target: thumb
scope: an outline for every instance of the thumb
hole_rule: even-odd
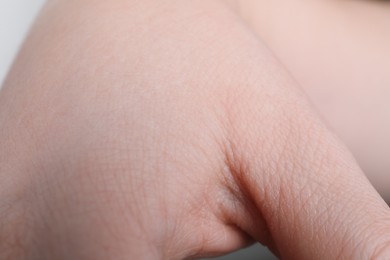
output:
[[[273,93],[266,97],[255,90],[241,104],[245,104],[231,113],[234,123],[226,151],[228,168],[233,180],[231,190],[240,190],[240,197],[245,196],[246,205],[251,205],[247,211],[248,217],[236,217],[236,224],[258,241],[262,242],[283,259],[390,259],[390,212],[388,207],[368,181],[349,152],[314,115],[309,107],[297,93],[288,93],[283,89],[273,89]],[[265,111],[272,111],[271,116],[267,115]]]

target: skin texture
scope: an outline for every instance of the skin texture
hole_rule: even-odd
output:
[[[220,1],[94,1],[59,0],[48,3],[34,27],[10,74],[0,95],[0,155],[1,199],[0,259],[184,259],[228,253],[256,241],[266,244],[281,258],[296,259],[386,259],[389,255],[389,239],[390,215],[388,207],[369,183],[349,152],[319,119],[298,88],[257,35],[245,25],[233,5]]]
[[[254,33],[260,36],[299,83],[323,117],[351,150],[375,187],[386,200],[390,202],[390,164],[388,157],[390,150],[390,110],[388,105],[390,97],[390,18],[390,1],[357,0],[335,1],[313,0],[278,0],[274,1],[258,0],[232,1]]]

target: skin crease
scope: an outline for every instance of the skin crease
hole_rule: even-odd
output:
[[[221,1],[93,1],[60,0],[49,2],[35,25],[10,74],[0,95],[0,154],[1,200],[0,259],[186,259],[227,253],[256,241],[266,244],[282,259],[386,259],[389,255],[390,212],[387,206],[369,183],[349,152],[318,118],[295,83],[262,42],[241,20],[233,7]]]
[[[255,0],[231,1],[239,9],[242,16],[259,36],[263,39],[308,95],[313,103],[332,128],[350,148],[372,183],[386,200],[390,202],[390,166],[388,158],[390,151],[390,110],[387,105],[390,95],[390,18],[390,1],[353,0],[341,1],[306,0],[279,0],[273,1]]]

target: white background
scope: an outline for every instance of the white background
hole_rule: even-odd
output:
[[[6,74],[10,66],[29,27],[35,16],[43,4],[45,0],[0,0],[0,86],[4,79]]]

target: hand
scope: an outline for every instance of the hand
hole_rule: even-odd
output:
[[[366,175],[384,199],[390,201],[390,162],[388,158],[390,151],[390,90],[390,47],[390,1],[328,1],[324,0],[312,1],[298,0],[282,1],[234,0],[237,8],[252,30],[257,33],[297,81],[326,121],[353,153]]]
[[[257,241],[266,244],[281,258],[314,259],[347,259],[387,258],[389,254],[389,209],[368,182],[347,150],[323,125],[292,81],[258,38],[248,31],[231,7],[220,1],[72,1],[51,1],[44,10],[6,82],[0,97],[0,135],[1,217],[1,258],[56,259],[181,259],[223,254]]]

